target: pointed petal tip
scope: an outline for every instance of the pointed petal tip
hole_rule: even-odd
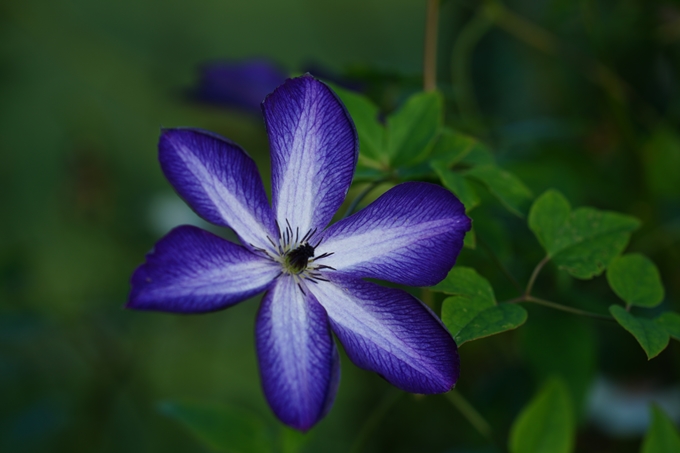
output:
[[[147,255],[145,261],[134,272],[130,280],[131,290],[125,308],[140,310],[159,311],[185,314],[206,313],[221,310],[249,298],[266,289],[274,279],[279,270],[273,263],[253,253],[241,246],[230,242],[200,228],[184,225],[174,229],[161,239]]]
[[[313,428],[320,420],[320,419],[315,420],[303,423],[299,423],[295,421],[289,422],[282,420],[286,425],[298,431],[303,434],[307,434],[309,430]]]
[[[159,137],[159,145],[164,141],[176,137],[181,139],[191,135],[198,136],[203,135],[210,138],[218,140],[230,146],[234,146],[247,155],[249,154],[237,143],[215,132],[199,128],[191,127],[175,127],[171,128],[161,127],[161,133]],[[159,147],[159,152],[161,152],[160,146]]]
[[[421,182],[407,182],[395,186],[359,212],[337,222],[326,230],[318,253],[335,252],[333,256],[326,258],[323,263],[359,278],[371,277],[411,286],[431,286],[444,279],[454,264],[463,246],[465,232],[471,228],[471,219],[466,216],[463,204],[449,191],[438,185]]]
[[[355,126],[344,104],[327,85],[310,75],[306,74],[300,77],[288,79],[264,100],[262,108],[269,139],[272,161],[272,206],[279,223],[289,219],[304,232],[315,228],[324,229],[344,200],[351,183],[358,157],[358,137]]]
[[[391,384],[409,393],[432,394],[445,393],[455,385],[459,375],[459,358],[455,341],[442,323],[428,307],[411,295],[402,290],[385,287],[358,279],[344,276],[339,272],[333,274],[332,282],[311,286],[310,290],[326,310],[333,330],[353,363],[361,368],[378,373]]]
[[[213,224],[232,228],[244,244],[252,244],[260,248],[266,248],[270,245],[265,238],[273,235],[275,230],[273,213],[266,195],[257,166],[252,158],[237,144],[217,134],[199,129],[183,128],[163,129],[158,142],[158,158],[162,171],[175,190],[200,217]]]
[[[255,340],[262,388],[266,399],[275,415],[285,424],[305,433],[326,415],[335,397],[339,375],[339,358],[331,334],[326,312],[311,293],[301,293],[293,279],[282,277],[275,282],[264,297],[257,315]]]

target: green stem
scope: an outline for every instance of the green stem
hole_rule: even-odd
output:
[[[353,443],[348,453],[357,453],[361,451],[370,434],[375,430],[389,410],[401,397],[405,393],[395,388],[391,388],[370,414]]]
[[[486,6],[482,9],[495,25],[517,39],[546,54],[553,56],[561,54],[570,59],[582,74],[593,83],[598,85],[613,99],[623,106],[629,98],[635,98],[642,104],[640,113],[645,121],[649,122],[658,120],[659,113],[624,80],[608,67],[599,61],[594,59],[579,51],[568,47],[549,31],[506,8],[499,0],[487,0]]]
[[[538,263],[533,272],[529,280],[526,288],[523,294],[528,297],[530,295],[538,275],[547,262],[550,260],[550,256],[546,256]]]
[[[479,122],[480,113],[476,100],[470,74],[470,64],[473,52],[478,42],[489,30],[493,23],[483,8],[480,8],[472,18],[463,27],[453,47],[451,61],[452,83],[454,90],[454,96],[461,118],[471,127]]]
[[[445,394],[447,398],[478,432],[483,436],[493,442],[492,434],[492,430],[489,424],[479,412],[456,390],[453,390]]]
[[[481,246],[485,249],[487,253],[492,260],[499,268],[508,279],[519,292],[522,292],[522,289],[519,283],[504,265],[493,250],[481,237],[477,231],[477,240]]]
[[[581,316],[583,316],[601,320],[614,321],[613,317],[583,310],[575,308],[569,306],[546,300],[527,295],[524,295],[519,297],[508,300],[502,303],[519,303],[526,302],[533,303],[551,308],[557,310],[562,311]]]
[[[359,194],[352,202],[343,216],[345,218],[353,214],[359,204],[371,191],[384,182],[384,180],[378,180],[380,181],[375,181],[371,183],[361,192]]]
[[[427,7],[427,14],[425,32],[423,71],[423,87],[424,91],[432,91],[436,90],[437,54],[438,23],[439,21],[439,0],[428,0]]]

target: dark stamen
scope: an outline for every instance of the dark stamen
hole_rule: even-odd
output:
[[[301,272],[306,269],[308,265],[309,259],[314,256],[314,248],[306,242],[295,249],[290,251],[286,254],[286,260],[293,271],[297,273]]]

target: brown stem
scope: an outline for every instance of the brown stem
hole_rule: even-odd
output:
[[[428,0],[425,34],[423,70],[423,87],[424,91],[432,91],[436,90],[437,51],[438,26],[439,12],[439,0]]]

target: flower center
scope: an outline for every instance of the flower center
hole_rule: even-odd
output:
[[[267,239],[274,249],[267,250],[250,245],[256,251],[281,264],[281,274],[291,275],[299,286],[301,291],[305,293],[301,282],[306,280],[316,284],[320,281],[328,281],[322,272],[329,270],[335,271],[333,267],[319,263],[323,259],[334,254],[334,252],[327,252],[315,257],[315,250],[323,239],[316,237],[316,227],[300,237],[299,227],[294,229],[286,219],[286,228],[280,231],[280,237],[278,243],[268,235]]]
[[[283,257],[283,265],[288,274],[299,274],[305,270],[306,270],[309,262],[309,258],[314,257],[314,250],[316,249],[307,242],[304,242],[296,248],[286,253]]]

